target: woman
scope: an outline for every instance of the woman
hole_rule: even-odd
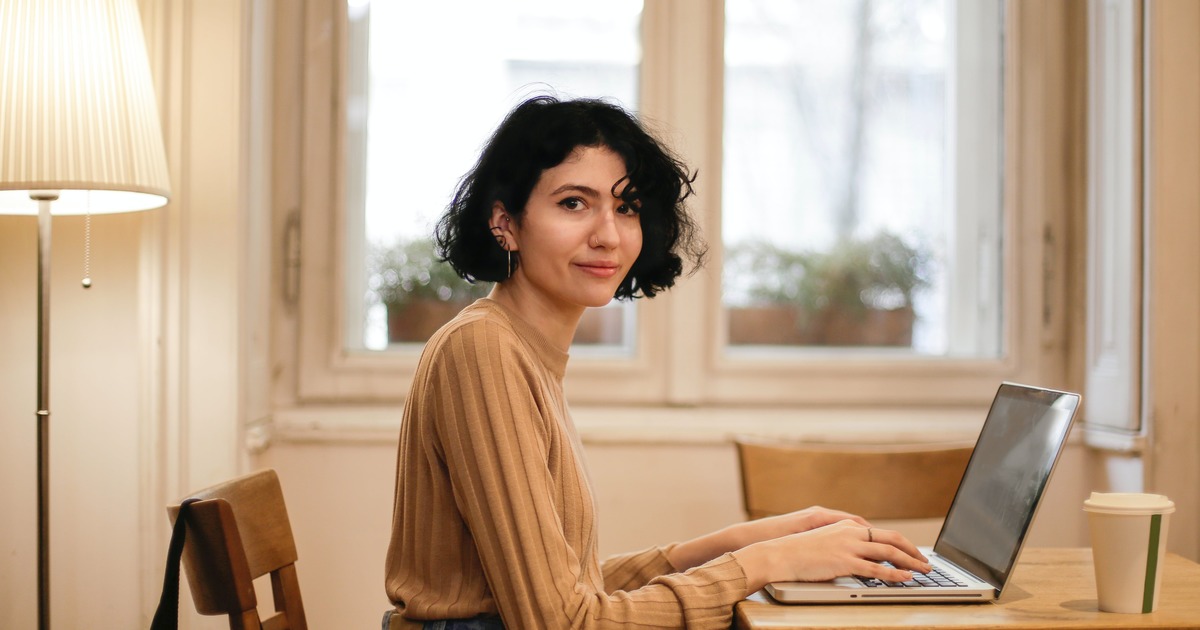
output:
[[[429,340],[415,374],[401,428],[392,537],[386,563],[386,590],[395,607],[384,619],[385,628],[603,628],[615,627],[729,628],[734,604],[773,580],[824,580],[851,573],[902,582],[911,578],[910,570],[929,571],[924,557],[898,533],[872,528],[860,517],[821,508],[731,526],[701,538],[600,561],[597,552],[596,514],[579,442],[561,390],[570,342],[584,310],[619,298],[650,297],[671,286],[683,270],[685,257],[698,264],[704,254],[683,206],[694,177],[625,111],[603,101],[537,97],[514,108],[489,141],[472,171],[466,175],[435,233],[440,251],[459,274],[470,280],[496,282],[489,296],[468,307]]]

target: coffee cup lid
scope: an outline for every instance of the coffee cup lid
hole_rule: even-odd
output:
[[[1090,498],[1084,502],[1084,511],[1133,515],[1164,514],[1174,513],[1175,508],[1174,503],[1164,495],[1144,493],[1110,493],[1092,492]]]

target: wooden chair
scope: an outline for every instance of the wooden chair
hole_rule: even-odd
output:
[[[278,478],[274,470],[266,469],[207,488],[188,496],[200,500],[189,505],[186,515],[186,536],[182,559],[197,611],[204,615],[228,615],[231,630],[306,630],[307,625],[295,567],[297,552]],[[276,614],[260,621],[253,580],[269,573]],[[177,520],[180,508],[178,504],[167,507],[172,525]]]
[[[887,445],[875,444],[787,443],[751,437],[735,437],[741,473],[744,508],[750,520],[785,513],[815,505],[846,511],[871,520],[941,519],[945,517],[973,449],[973,443]]]

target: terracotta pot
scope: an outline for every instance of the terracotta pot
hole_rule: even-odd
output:
[[[386,304],[389,343],[407,343],[427,341],[430,336],[468,305],[470,301],[456,301],[421,300],[399,304]]]
[[[912,345],[912,328],[915,321],[915,314],[911,306],[894,309],[868,309],[860,311],[838,307],[823,309],[802,324],[802,329],[807,325],[814,339],[813,345],[848,346],[873,346],[906,347]]]
[[[915,314],[911,307],[887,310],[871,309],[856,311],[834,307],[811,313],[786,305],[730,308],[728,312],[729,326],[729,344],[734,345],[794,345],[907,347],[911,345]]]
[[[812,341],[801,333],[798,323],[798,312],[796,308],[784,305],[774,306],[728,308],[729,340],[730,345],[806,345]]]
[[[588,308],[584,313],[572,341],[573,344],[620,344],[623,340],[623,327],[625,308]]]

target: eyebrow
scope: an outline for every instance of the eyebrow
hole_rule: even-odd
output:
[[[559,187],[550,193],[552,195],[557,195],[569,191],[574,191],[594,197],[600,197],[600,193],[595,189],[585,185],[568,183]]]
[[[549,195],[555,196],[568,191],[575,191],[594,198],[602,197],[600,192],[589,186],[578,184],[567,183],[552,191]],[[613,198],[624,199],[624,196],[613,194]]]

